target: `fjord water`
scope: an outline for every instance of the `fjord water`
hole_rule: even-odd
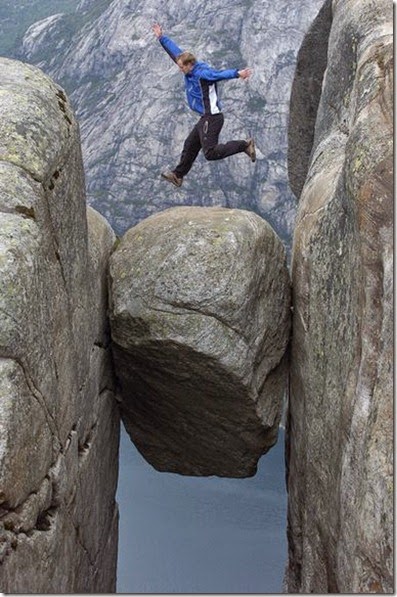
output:
[[[284,432],[280,429],[278,444],[260,460],[257,474],[249,479],[197,478],[157,472],[142,458],[123,429],[120,448],[120,475],[117,497],[120,513],[118,576],[117,593],[281,593],[283,576],[287,553],[286,536],[286,498],[284,456]]]

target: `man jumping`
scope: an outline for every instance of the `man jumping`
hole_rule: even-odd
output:
[[[187,99],[190,108],[201,115],[200,119],[186,138],[179,163],[174,170],[162,173],[162,177],[177,187],[181,186],[185,175],[189,172],[201,148],[207,160],[218,160],[242,152],[246,153],[253,163],[256,159],[254,139],[242,140],[234,140],[224,144],[218,144],[219,135],[223,126],[224,120],[217,91],[217,81],[240,78],[248,79],[253,72],[249,67],[241,70],[234,69],[216,70],[205,63],[197,61],[194,55],[187,51],[183,51],[169,38],[163,34],[162,26],[155,24],[152,28],[154,33],[163,47],[184,74]]]

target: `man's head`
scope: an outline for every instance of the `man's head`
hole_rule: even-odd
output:
[[[187,51],[186,51],[177,56],[176,62],[181,71],[185,74],[189,74],[192,70],[196,62],[196,58],[191,52]]]

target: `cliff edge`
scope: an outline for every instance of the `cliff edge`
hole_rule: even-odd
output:
[[[294,314],[287,447],[289,508],[288,518],[289,562],[286,576],[287,590],[294,593],[372,593],[393,592],[393,266],[393,73],[392,4],[386,0],[334,0],[325,71],[312,138],[312,146],[290,156],[292,184],[299,192],[303,164],[292,164],[310,154],[299,204],[293,245],[292,272]],[[317,54],[302,55],[307,71],[303,82],[319,76]],[[298,120],[292,119],[289,136],[292,140],[301,134]],[[296,79],[290,105],[305,94]]]
[[[115,591],[118,513],[115,497],[117,479],[119,418],[113,391],[113,382],[108,345],[106,278],[108,256],[114,243],[114,234],[103,218],[91,209],[87,215],[78,125],[63,90],[36,68],[9,59],[0,59],[1,80],[0,85],[0,351],[0,591],[16,593],[68,593],[110,592]]]

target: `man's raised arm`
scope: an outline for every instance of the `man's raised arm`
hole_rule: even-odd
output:
[[[170,56],[175,63],[178,56],[184,51],[178,47],[176,43],[163,34],[162,26],[158,24],[155,24],[151,27],[154,33],[165,50]]]

